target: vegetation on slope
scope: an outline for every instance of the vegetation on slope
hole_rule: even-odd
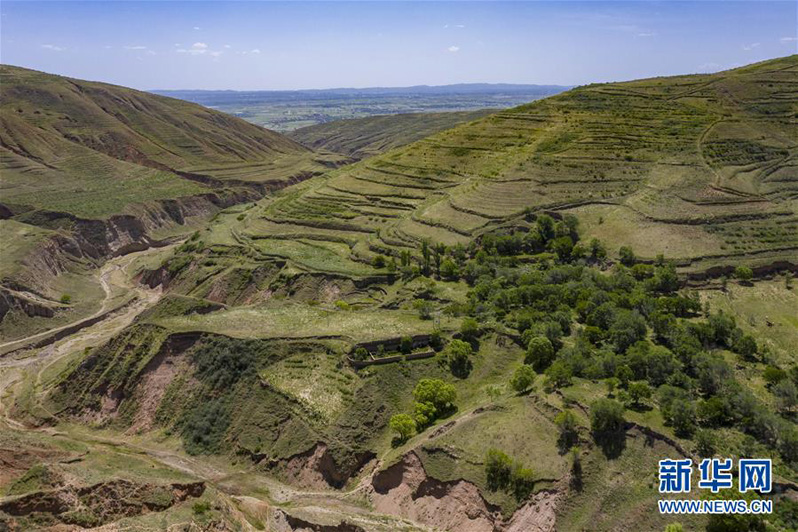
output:
[[[463,123],[475,120],[497,111],[487,110],[434,113],[414,113],[378,116],[355,119],[333,121],[297,129],[287,134],[291,138],[310,148],[343,154],[360,160],[415,142],[431,135]]]
[[[606,239],[611,252],[630,244],[648,260],[662,252],[679,261],[679,268],[698,270],[728,261],[757,263],[794,257],[797,241],[795,161],[797,130],[793,119],[798,88],[798,55],[720,73],[586,86],[465,124],[333,172],[270,203],[246,231],[259,238],[281,238],[293,231],[317,240],[331,240],[328,231],[354,242],[351,254],[366,262],[378,254],[399,256],[403,250],[417,249],[423,239],[450,245],[465,242],[526,210],[567,210],[589,221],[588,228]]]

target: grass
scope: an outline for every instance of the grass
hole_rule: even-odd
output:
[[[480,110],[440,113],[409,113],[330,121],[293,130],[287,135],[310,148],[327,150],[360,159],[364,159],[419,140],[438,132],[488,115],[495,110]]]
[[[786,288],[784,280],[778,278],[773,280],[758,282],[750,286],[743,286],[733,281],[728,283],[726,293],[716,289],[701,292],[702,300],[715,311],[721,310],[733,316],[740,327],[747,332],[756,333],[756,337],[761,339],[763,343],[771,349],[776,359],[784,363],[796,363],[798,359],[795,348],[798,344],[798,321],[795,310],[798,306],[798,286],[794,286],[791,290]]]
[[[415,313],[408,312],[370,309],[364,310],[334,310],[303,304],[287,302],[258,307],[239,307],[202,315],[180,316],[159,319],[154,322],[175,331],[204,331],[241,338],[303,338],[329,336],[339,336],[358,341],[397,337],[409,334],[427,334],[432,332],[433,321],[419,319]],[[453,319],[447,319],[440,326],[451,329],[457,322]]]
[[[23,259],[41,243],[53,235],[52,231],[12,220],[0,220],[0,279],[11,276],[18,272],[22,266]]]
[[[751,252],[768,252],[783,258],[795,250],[796,219],[795,182],[790,176],[798,135],[794,126],[782,120],[790,111],[771,112],[755,102],[777,102],[782,90],[792,91],[797,55],[717,74],[660,78],[622,83],[590,85],[466,123],[329,173],[326,178],[290,192],[260,209],[270,225],[248,226],[251,236],[287,237],[301,233],[303,238],[360,240],[352,247],[366,260],[378,253],[398,255],[405,247],[418,248],[421,240],[454,244],[468,241],[529,209],[536,211],[551,209],[577,213],[597,236],[607,237],[611,250],[630,244],[641,257],[653,258],[658,254],[697,262],[713,255],[751,263],[757,258]],[[318,125],[317,129],[331,132],[331,142],[349,146],[348,129],[358,124]],[[734,156],[720,157],[719,145],[735,146]],[[737,102],[718,95],[733,92]],[[785,83],[762,83],[778,79]]]

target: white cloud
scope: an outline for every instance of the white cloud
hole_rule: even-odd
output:
[[[156,52],[152,50],[147,50],[146,53],[147,55],[151,55],[152,56],[157,55],[157,52]]]
[[[57,52],[61,52],[66,50],[66,48],[59,46],[51,44],[42,44],[41,47],[48,50]]]
[[[459,52],[460,48],[459,46],[453,46],[455,45],[448,47],[447,50],[448,52],[453,53]]]
[[[646,31],[638,33],[637,32],[637,36],[640,37],[652,37],[657,35],[657,33],[652,31]]]
[[[457,28],[462,29],[466,27],[464,24],[454,24],[456,25],[445,24],[444,27],[444,29],[453,28]]]
[[[109,45],[105,45],[104,48],[105,49],[110,49],[113,47]]]
[[[261,50],[257,48],[250,50],[251,55],[252,54],[260,54],[261,52]]]
[[[135,45],[129,46],[131,45],[127,46],[124,46],[124,49],[129,50],[144,50],[148,48],[145,46],[139,45]]]
[[[200,30],[201,28],[197,26],[194,26],[193,29],[196,30]]]
[[[232,46],[228,44],[226,44],[223,46],[225,49],[229,49],[233,47]]]
[[[195,42],[192,46],[193,49],[207,49],[208,47],[209,46],[205,43],[201,42]]]
[[[783,37],[779,39],[781,43],[786,44],[787,44],[791,42],[798,42],[798,37]]]
[[[224,53],[221,51],[212,51],[208,54],[211,56],[215,58],[216,58],[222,55]]]
[[[761,43],[758,42],[747,45],[743,45],[742,48],[745,51],[750,51],[760,46]]]

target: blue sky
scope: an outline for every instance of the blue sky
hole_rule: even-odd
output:
[[[798,1],[610,2],[596,1],[460,2],[94,2],[3,2],[0,8],[0,58],[2,62],[85,79],[100,80],[143,89],[277,89],[416,85],[473,82],[536,83],[570,85],[672,74],[714,71],[798,52]]]

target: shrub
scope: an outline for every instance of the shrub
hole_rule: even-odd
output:
[[[703,458],[709,458],[715,455],[717,448],[717,441],[715,436],[710,430],[699,430],[695,436],[695,449],[698,455]]]
[[[558,445],[563,453],[574,446],[578,441],[578,428],[577,419],[574,413],[569,409],[565,409],[555,416],[554,422],[558,426],[559,430]]]
[[[553,346],[550,340],[545,337],[538,336],[531,339],[528,344],[525,360],[525,364],[530,364],[536,371],[541,372],[547,368],[553,362],[555,353]]]
[[[485,469],[487,480],[488,488],[493,491],[506,488],[510,482],[512,474],[512,461],[508,455],[501,451],[496,449],[489,449],[486,455],[485,462]]]
[[[417,384],[413,392],[414,399],[418,402],[423,403],[427,402],[434,405],[439,414],[451,409],[456,398],[456,391],[453,385],[445,382],[439,379],[432,379],[426,378],[420,380]]]
[[[71,303],[72,298],[71,295],[67,294],[63,294],[60,298],[60,302],[63,304],[67,305]]]
[[[528,389],[534,381],[536,375],[533,369],[528,365],[523,365],[516,369],[510,381],[510,385],[515,391],[520,393]]]
[[[452,374],[458,377],[463,378],[467,376],[471,369],[472,365],[470,358],[473,351],[471,345],[463,341],[455,339],[450,342],[446,349],[446,359]]]
[[[746,266],[737,266],[734,271],[734,276],[741,282],[746,284],[750,282],[753,277],[753,272],[751,268]]]
[[[622,246],[619,250],[619,254],[620,262],[625,266],[629,267],[633,266],[636,262],[636,257],[631,247],[626,246]]]
[[[363,361],[369,358],[369,354],[368,350],[363,347],[358,347],[354,352],[353,356],[354,360],[361,361]]]
[[[474,341],[479,335],[479,324],[476,319],[468,317],[463,320],[460,328],[460,332],[462,337],[465,341],[470,342]]]
[[[525,500],[531,493],[534,487],[534,471],[530,468],[523,467],[517,463],[513,468],[511,478],[512,480],[513,494],[518,501]]]
[[[408,336],[403,336],[400,340],[399,351],[404,354],[408,354],[412,352],[413,346],[413,341],[412,337]]]
[[[428,402],[423,403],[415,402],[414,405],[414,412],[413,417],[417,427],[420,430],[430,425],[437,417],[437,410],[433,404]]]
[[[386,264],[386,260],[384,256],[382,255],[376,255],[372,260],[372,266],[376,269],[380,269],[385,268]]]
[[[391,417],[389,423],[390,428],[398,434],[399,439],[403,442],[410,438],[416,432],[416,423],[412,417],[406,414],[396,414]]]
[[[590,413],[591,429],[594,439],[608,457],[617,457],[622,450],[625,442],[625,426],[624,409],[622,405],[616,401],[609,399],[603,398],[597,400],[591,404]]]
[[[434,306],[430,301],[422,299],[416,299],[413,303],[413,307],[418,313],[420,318],[424,320],[431,319]]]
[[[334,305],[339,309],[343,311],[347,311],[351,308],[349,304],[345,301],[341,300],[337,300]]]

